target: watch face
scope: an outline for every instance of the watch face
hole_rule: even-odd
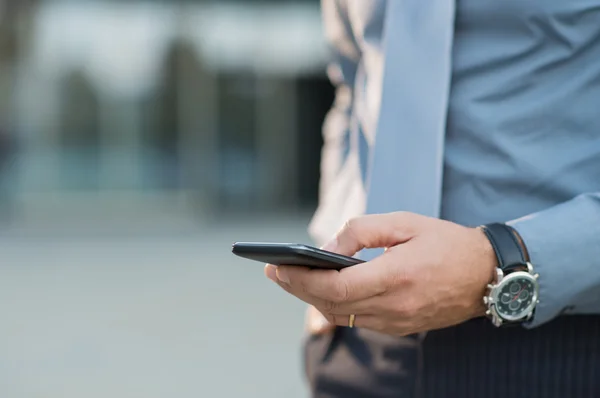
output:
[[[522,272],[511,274],[505,279],[501,283],[497,288],[495,301],[496,311],[500,317],[509,320],[518,320],[528,315],[535,305],[537,300],[537,282],[530,274]]]

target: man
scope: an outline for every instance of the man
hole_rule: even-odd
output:
[[[571,1],[391,0],[323,0],[327,36],[335,47],[336,61],[328,71],[339,92],[326,124],[320,205],[310,229],[314,237],[328,249],[349,256],[358,252],[367,262],[338,272],[266,265],[265,274],[285,290],[312,305],[306,349],[307,370],[314,397],[600,397],[600,112],[600,0]],[[336,329],[320,328],[316,311]]]

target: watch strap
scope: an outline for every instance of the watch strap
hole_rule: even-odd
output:
[[[500,268],[506,273],[518,268],[526,266],[527,262],[525,254],[512,227],[501,223],[490,223],[481,227],[489,240],[495,252]]]

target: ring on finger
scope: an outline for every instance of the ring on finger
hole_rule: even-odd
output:
[[[348,327],[350,328],[354,328],[355,321],[356,317],[355,314],[351,314],[349,317]]]

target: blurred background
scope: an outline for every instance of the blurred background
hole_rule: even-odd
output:
[[[305,230],[317,202],[322,122],[334,96],[324,72],[328,54],[322,31],[319,0],[195,0],[147,1],[73,0],[0,0],[0,315],[0,396],[5,397],[287,397],[305,397],[301,358],[304,307],[265,279],[261,264],[234,258],[229,249],[235,240],[310,241]]]

